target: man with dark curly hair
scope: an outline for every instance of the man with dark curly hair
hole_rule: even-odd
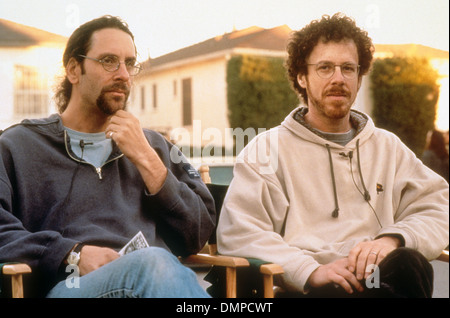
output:
[[[218,228],[218,247],[220,253],[261,259],[280,264],[285,272],[277,284],[287,291],[310,297],[431,297],[433,287],[433,271],[428,261],[437,257],[448,244],[448,185],[444,179],[429,169],[393,134],[376,127],[369,115],[351,109],[365,74],[369,71],[375,47],[366,32],[359,28],[352,19],[341,14],[335,14],[312,22],[300,31],[294,32],[288,47],[287,69],[292,84],[307,106],[294,109],[279,126],[254,138],[238,157],[232,182],[223,206]]]
[[[127,297],[209,297],[199,283],[194,272],[180,263],[177,257],[196,253],[202,248],[215,227],[215,210],[213,198],[197,173],[183,156],[177,163],[172,160],[171,154],[180,152],[159,133],[142,128],[138,118],[125,110],[134,77],[140,71],[133,34],[126,23],[118,17],[104,16],[85,23],[77,28],[69,38],[63,58],[65,76],[56,94],[59,113],[46,118],[26,120],[3,131],[0,137],[0,262],[25,262],[33,269],[26,279],[25,296],[68,298]]]

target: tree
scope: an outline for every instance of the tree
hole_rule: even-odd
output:
[[[388,130],[396,134],[419,158],[423,151],[427,132],[434,127],[437,101],[439,96],[438,73],[429,63],[426,59],[403,57],[394,57],[374,61],[372,72],[370,76],[373,101],[373,110],[372,115],[377,126]]]

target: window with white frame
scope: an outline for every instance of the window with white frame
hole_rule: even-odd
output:
[[[153,109],[156,110],[158,106],[157,89],[157,84],[153,84],[152,88],[153,92]]]
[[[182,93],[183,97],[182,104],[182,122],[183,126],[189,126],[193,124],[192,111],[192,80],[191,78],[187,78],[182,80]]]
[[[47,115],[49,108],[49,100],[48,79],[45,73],[40,71],[37,67],[19,65],[15,65],[14,70],[14,115],[20,116]]]
[[[145,86],[141,86],[141,111],[145,111],[146,101],[145,96],[146,98],[145,93]]]

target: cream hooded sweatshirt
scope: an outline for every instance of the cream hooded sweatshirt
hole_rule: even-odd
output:
[[[353,122],[358,121],[357,135],[345,146],[327,141],[294,119],[294,114],[300,109],[295,109],[279,126],[259,135],[251,141],[238,157],[234,170],[234,175],[222,209],[217,234],[220,254],[257,258],[280,264],[284,269],[281,285],[288,290],[302,291],[311,273],[319,266],[347,256],[350,250],[359,242],[374,239],[383,234],[396,234],[403,238],[405,246],[418,250],[430,260],[436,258],[449,243],[449,207],[448,199],[449,187],[445,180],[429,169],[393,134],[375,127],[373,121],[366,115],[352,110]]]

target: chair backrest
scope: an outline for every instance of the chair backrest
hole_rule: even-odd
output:
[[[228,189],[228,185],[220,184],[215,184],[211,183],[211,179],[209,173],[209,167],[206,165],[202,165],[199,169],[200,174],[203,181],[206,185],[210,192],[215,202],[216,216],[216,226],[208,241],[209,251],[210,255],[217,255],[217,247],[216,232],[221,210],[226,193]]]
[[[220,213],[226,193],[228,189],[228,185],[216,184],[209,183],[205,185],[208,187],[208,188],[215,202],[216,216],[216,227],[213,232],[213,233],[208,241],[209,245],[215,244],[217,243],[216,236],[217,223],[218,223],[220,215]]]

